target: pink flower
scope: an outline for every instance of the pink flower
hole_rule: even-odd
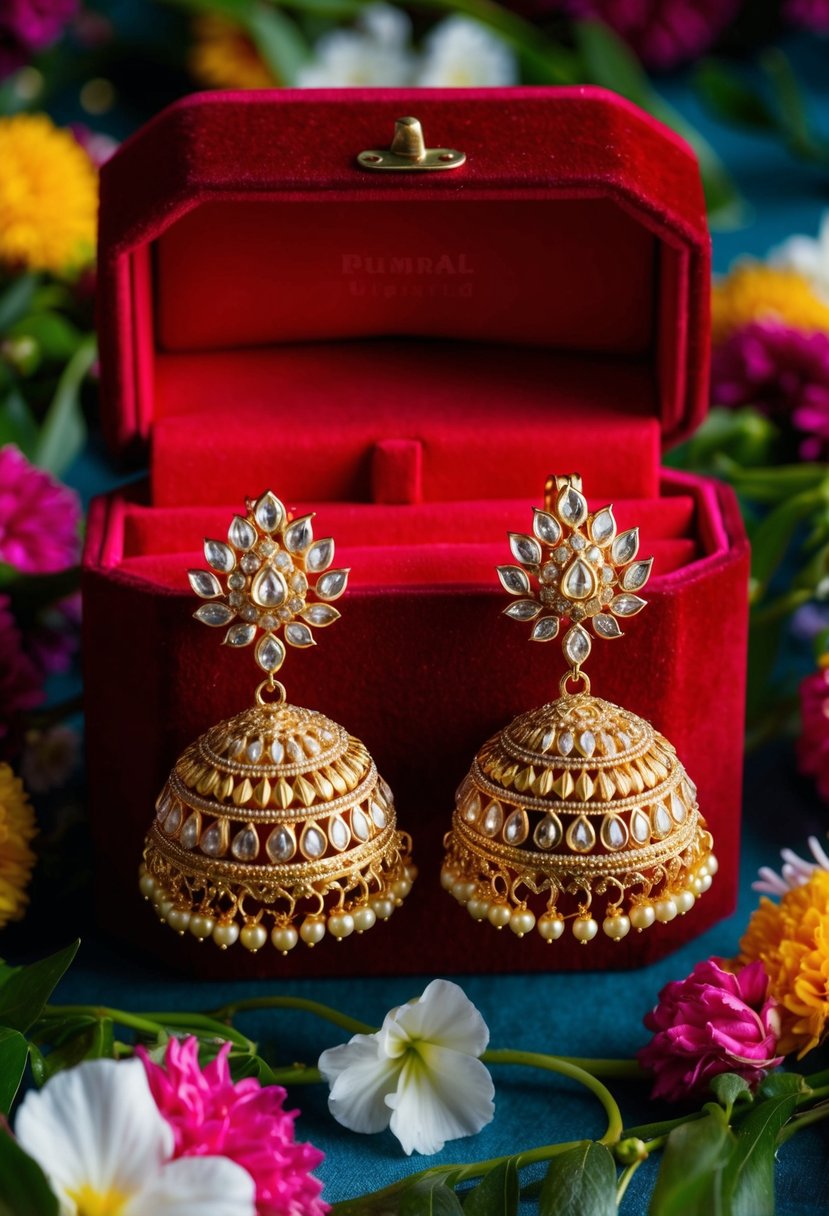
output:
[[[59,571],[76,563],[79,556],[80,507],[76,495],[46,472],[33,466],[15,445],[0,447],[0,561],[24,573],[45,573]]]
[[[167,1048],[163,1067],[151,1062],[146,1052],[139,1048],[155,1103],[174,1131],[176,1157],[201,1156],[226,1156],[247,1170],[256,1183],[257,1216],[322,1216],[330,1209],[320,1198],[322,1185],[310,1172],[323,1160],[323,1154],[312,1145],[294,1141],[294,1121],[298,1112],[283,1110],[286,1091],[279,1086],[263,1086],[252,1077],[233,1084],[228,1065],[229,1044],[224,1044],[216,1058],[202,1070],[198,1062],[198,1039],[192,1036],[183,1041],[171,1040]]]
[[[4,0],[0,17],[0,79],[27,63],[33,53],[44,49],[55,42],[78,9],[78,0]]]
[[[743,0],[524,0],[514,5],[529,16],[539,17],[558,12],[577,19],[595,19],[603,22],[617,32],[630,46],[645,65],[658,70],[668,70],[696,58],[709,48],[733,20]]]
[[[753,962],[736,975],[723,969],[717,960],[710,959],[698,964],[687,978],[667,984],[660,993],[658,1005],[644,1019],[646,1027],[655,1032],[652,1041],[637,1054],[641,1065],[654,1074],[653,1097],[677,1101],[706,1093],[712,1078],[724,1072],[736,1072],[751,1085],[758,1084],[767,1071],[782,1062],[782,1057],[774,1055],[781,1028],[776,1001],[767,995],[768,981],[762,962]]]
[[[42,679],[36,665],[23,649],[21,635],[10,610],[8,598],[0,595],[0,739],[6,738],[17,715],[38,705],[43,698]]]
[[[783,16],[794,25],[816,32],[826,32],[829,28],[829,0],[787,0],[783,7]]]
[[[732,407],[750,405],[801,434],[799,453],[804,460],[826,459],[829,454],[829,334],[821,332],[806,332],[788,326],[776,320],[768,319],[752,323],[736,331],[713,352],[711,378],[711,404]]]
[[[798,742],[798,756],[800,771],[815,779],[818,791],[823,800],[829,802],[829,667],[822,667],[802,680],[800,687],[801,730]]]

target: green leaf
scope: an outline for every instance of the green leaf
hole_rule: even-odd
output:
[[[55,360],[69,360],[83,340],[79,330],[60,314],[48,311],[31,315],[20,320],[10,330],[10,336],[15,337],[27,337],[33,339],[45,357]]]
[[[517,1216],[520,1190],[517,1168],[514,1158],[509,1158],[489,1172],[478,1185],[471,1190],[464,1201],[463,1208],[464,1216]]]
[[[0,1029],[0,1115],[8,1116],[24,1073],[28,1055],[28,1045],[22,1034],[16,1030],[4,1027]]]
[[[766,515],[751,537],[752,547],[751,570],[752,589],[751,600],[756,601],[765,590],[786,554],[798,528],[826,503],[829,496],[829,477],[816,489],[795,495],[781,503]]]
[[[694,84],[701,98],[719,118],[753,130],[773,130],[776,125],[775,118],[762,96],[748,85],[732,67],[721,60],[709,58],[699,64],[694,75]]]
[[[759,64],[768,81],[773,93],[777,109],[777,126],[792,151],[808,158],[826,160],[827,150],[819,145],[811,131],[804,98],[797,76],[787,56],[779,48],[771,47],[760,56]]]
[[[38,427],[25,399],[16,387],[12,387],[7,393],[0,407],[0,446],[11,443],[16,445],[27,457],[31,457],[37,441]]]
[[[421,1179],[404,1189],[399,1208],[400,1216],[463,1216],[463,1209],[459,1200],[447,1182],[446,1176]]]
[[[262,58],[278,82],[287,86],[295,84],[299,70],[310,57],[310,48],[295,21],[277,9],[253,3],[247,7],[244,17],[244,27],[257,48]]]
[[[775,1208],[774,1177],[775,1152],[779,1133],[793,1113],[797,1100],[794,1093],[761,1101],[740,1124],[736,1143],[724,1172],[723,1187],[729,1206],[730,1216],[774,1216]]]
[[[677,1127],[669,1135],[649,1210],[649,1216],[711,1216],[722,1211],[722,1174],[734,1142],[734,1137],[728,1126],[721,1109],[709,1104],[707,1117]]]
[[[47,1080],[56,1073],[75,1066],[84,1060],[113,1057],[113,1024],[111,1018],[103,1017],[95,1020],[67,1038],[45,1057],[45,1079]]]
[[[86,428],[80,405],[80,392],[83,381],[96,356],[96,347],[94,338],[90,336],[81,343],[61,374],[55,394],[49,407],[33,455],[34,463],[58,476],[65,470],[82,448],[85,440]]]
[[[791,1095],[799,1096],[810,1093],[810,1087],[804,1075],[776,1070],[766,1077],[759,1086],[757,1093],[757,1099],[776,1098]]]
[[[0,1216],[58,1216],[59,1207],[57,1199],[52,1192],[39,1165],[23,1151],[11,1135],[0,1130]]]
[[[616,1168],[610,1151],[603,1145],[591,1141],[587,1141],[553,1157],[542,1186],[539,1202],[539,1216],[616,1216]]]
[[[0,296],[0,334],[4,333],[11,326],[27,313],[31,306],[39,280],[36,274],[24,274],[14,279]]]
[[[735,1073],[726,1073],[716,1076],[711,1082],[710,1087],[720,1105],[725,1109],[728,1120],[736,1103],[750,1103],[753,1099],[750,1087],[744,1078]]]
[[[56,986],[74,959],[80,943],[76,941],[64,949],[42,960],[27,966],[8,969],[0,978],[0,1025],[25,1033],[38,1018]]]
[[[644,108],[650,109],[653,99],[653,93],[647,76],[640,62],[628,46],[609,26],[597,21],[576,21],[573,26],[576,43],[582,55],[586,70],[591,82],[609,88]]]

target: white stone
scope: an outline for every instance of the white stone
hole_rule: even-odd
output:
[[[550,513],[534,507],[533,532],[538,539],[549,545],[556,545],[561,536],[561,527],[557,520]]]
[[[307,515],[295,521],[285,530],[284,541],[286,549],[293,553],[300,553],[307,549],[313,542],[312,515]]]
[[[234,569],[236,562],[235,555],[229,546],[223,542],[207,538],[203,542],[203,550],[207,563],[215,570],[225,573],[230,573]]]
[[[339,598],[346,589],[349,571],[345,569],[339,570],[330,570],[321,576],[316,585],[316,593],[322,600],[333,600]]]
[[[247,551],[253,546],[257,538],[256,531],[248,521],[241,516],[235,515],[231,522],[228,533],[228,539],[231,545],[238,550]]]
[[[259,851],[259,840],[255,828],[249,826],[236,833],[231,844],[231,852],[238,860],[247,862],[254,861]]]
[[[533,839],[537,847],[545,851],[554,848],[560,841],[562,837],[562,829],[560,821],[556,815],[547,813],[540,821],[536,827],[533,835]]]
[[[353,834],[359,841],[364,842],[369,839],[371,832],[369,821],[362,809],[358,807],[353,807],[351,813],[351,827]]]
[[[483,815],[481,822],[481,830],[486,836],[493,837],[500,831],[503,823],[503,810],[501,805],[497,800],[493,800],[488,805]]]
[[[306,555],[306,564],[309,571],[317,573],[327,570],[333,561],[335,549],[333,538],[326,538],[318,541],[313,544]]]
[[[251,597],[256,604],[264,608],[275,608],[280,606],[286,599],[288,592],[284,578],[279,572],[269,567],[264,567],[254,578],[251,587]]]
[[[326,847],[326,839],[322,832],[316,824],[308,824],[303,831],[300,842],[300,847],[303,853],[311,859],[316,859],[324,854]]]
[[[292,831],[280,824],[271,832],[266,843],[266,850],[271,860],[277,863],[285,863],[293,857],[296,851],[296,841]]]

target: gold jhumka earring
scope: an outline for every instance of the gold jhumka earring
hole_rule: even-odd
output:
[[[313,540],[312,514],[291,520],[282,504],[269,490],[231,520],[227,541],[205,539],[204,554],[209,570],[189,570],[190,587],[204,601],[193,616],[210,627],[225,628],[224,645],[238,649],[252,647],[256,663],[264,675],[251,708],[213,727],[183,751],[157,800],[155,819],[147,835],[139,882],[141,891],[172,930],[202,940],[210,937],[223,950],[238,941],[252,953],[270,943],[284,955],[301,940],[311,947],[328,935],[340,940],[388,918],[410,890],[415,874],[409,837],[396,829],[393,797],[364,744],[322,713],[287,703],[284,686],[273,678],[286,658],[286,645],[300,650],[316,645],[312,629],[330,626],[341,615],[333,605],[346,589],[349,570],[333,568],[334,540]]]
[[[504,613],[515,621],[531,623],[531,640],[545,643],[557,637],[564,621],[568,624],[561,643],[568,668],[561,679],[559,699],[521,715],[483,744],[458,791],[441,881],[475,919],[513,930],[519,938],[535,929],[548,944],[562,936],[569,919],[575,939],[586,944],[601,930],[614,941],[687,912],[710,886],[716,866],[711,837],[697,804],[695,787],[669,741],[638,715],[591,695],[589,678],[581,668],[591,653],[593,639],[621,638],[620,623],[646,606],[639,594],[651,575],[652,558],[638,558],[639,536],[636,527],[619,533],[611,506],[590,514],[579,475],[548,479],[544,509],[535,508],[532,534],[509,533],[510,550],[516,563],[497,567],[502,586],[514,598]]]

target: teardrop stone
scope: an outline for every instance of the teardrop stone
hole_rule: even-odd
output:
[[[579,601],[589,599],[596,591],[596,578],[594,570],[582,557],[576,557],[566,571],[561,585],[562,593],[572,599]]]
[[[562,839],[562,828],[561,823],[557,815],[548,813],[541,820],[536,827],[533,835],[533,839],[537,847],[543,850],[553,849]]]
[[[511,845],[519,845],[527,838],[529,827],[526,811],[522,808],[516,808],[508,817],[504,826],[503,835],[505,842]]]
[[[255,828],[249,826],[239,831],[234,837],[231,846],[231,852],[239,861],[253,861],[259,853],[259,840]]]
[[[638,809],[633,812],[630,822],[630,828],[633,839],[639,844],[645,844],[650,840],[651,832],[651,827],[649,819],[642,810]]]
[[[687,808],[677,795],[673,790],[670,797],[671,813],[674,820],[677,824],[682,824],[687,819]]]
[[[330,821],[328,827],[328,833],[331,843],[337,851],[342,851],[347,847],[350,840],[350,830],[340,815],[336,815]]]
[[[482,807],[480,796],[476,790],[467,800],[464,804],[462,814],[465,821],[471,824],[476,822],[480,814]]]
[[[288,861],[294,856],[296,849],[296,841],[292,832],[287,827],[280,825],[271,832],[266,843],[266,849],[269,857],[276,863],[283,863]]]
[[[353,834],[359,841],[364,842],[369,838],[371,829],[367,817],[359,807],[354,807],[351,812],[351,827]]]
[[[182,846],[188,849],[194,848],[198,841],[201,830],[201,817],[198,811],[194,811],[185,822],[180,835],[180,842]]]
[[[174,835],[178,830],[181,825],[183,816],[182,806],[176,803],[169,812],[164,822],[164,831],[169,835]]]
[[[301,838],[300,845],[302,851],[308,858],[315,859],[321,856],[325,852],[326,844],[326,839],[317,825],[313,823],[306,825]]]
[[[602,544],[612,539],[615,534],[616,528],[615,520],[611,508],[608,507],[603,509],[596,514],[590,526],[590,532],[593,539],[597,544]]]
[[[387,815],[385,809],[376,801],[372,801],[370,805],[371,817],[375,825],[379,829],[384,829],[387,823]]]
[[[617,815],[607,815],[603,822],[600,835],[603,844],[609,851],[617,851],[625,847],[629,838],[628,830],[623,820]]]
[[[503,822],[503,811],[500,803],[494,800],[487,806],[481,822],[481,831],[486,835],[493,838],[501,829]]]
[[[223,855],[226,849],[225,837],[220,823],[214,823],[203,833],[200,843],[200,848],[202,852],[209,856],[217,857]]]
[[[269,608],[280,607],[287,597],[287,586],[284,579],[280,573],[266,566],[261,569],[254,579],[251,588],[251,597],[255,603],[262,607]]]
[[[651,808],[651,817],[654,835],[657,839],[661,839],[668,835],[673,826],[670,814],[665,806],[660,803]]]
[[[596,840],[595,831],[591,823],[582,814],[569,827],[567,833],[567,843],[573,851],[581,853],[588,852],[595,846]]]

